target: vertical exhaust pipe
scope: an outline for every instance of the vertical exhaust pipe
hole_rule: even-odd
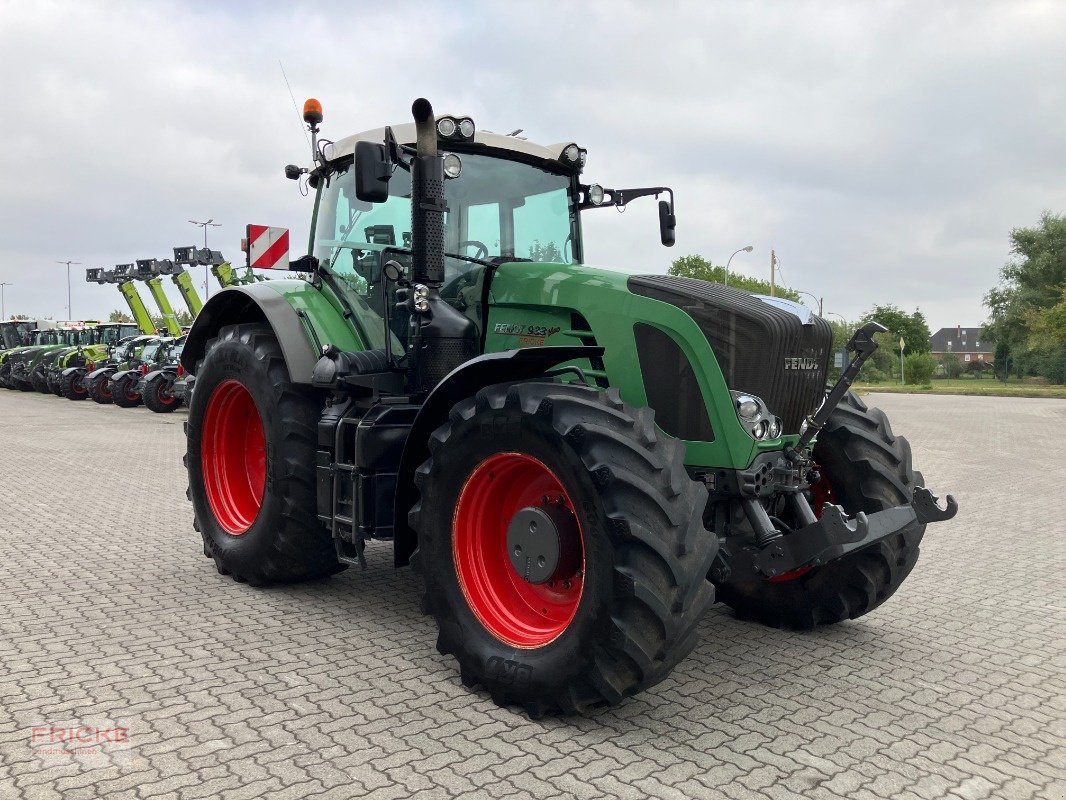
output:
[[[411,106],[416,128],[416,155],[412,164],[412,219],[413,281],[434,289],[440,287],[444,281],[444,214],[447,208],[444,198],[444,181],[443,162],[438,153],[436,127],[432,106],[428,100],[419,97]]]
[[[474,322],[439,297],[439,290],[445,279],[444,248],[444,215],[448,210],[444,193],[445,179],[442,159],[438,153],[436,123],[431,104],[425,98],[418,98],[411,107],[416,129],[416,154],[412,161],[412,230],[412,282],[426,287],[425,309],[412,315],[409,343],[410,359],[410,389],[415,392],[428,392],[456,367],[479,354],[480,339]]]

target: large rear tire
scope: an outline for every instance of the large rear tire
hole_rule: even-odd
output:
[[[182,398],[172,394],[173,380],[165,375],[159,375],[152,379],[147,385],[142,395],[145,406],[155,413],[171,413],[182,405]]]
[[[703,528],[702,513],[707,497],[705,486],[690,479],[683,466],[684,445],[657,432],[651,411],[624,405],[616,392],[546,381],[489,386],[453,408],[447,423],[431,434],[430,457],[415,475],[420,497],[408,517],[420,540],[412,562],[425,578],[424,608],[437,619],[439,652],[456,656],[464,685],[483,684],[498,705],[520,704],[533,716],[555,712],[579,712],[617,702],[664,679],[695,644],[698,623],[715,596],[705,576],[718,550],[717,539]],[[528,514],[546,514],[556,521],[548,528],[558,545],[547,561],[559,565],[551,577],[537,576],[531,560],[513,559],[510,537],[525,529]]]
[[[83,381],[84,377],[84,372],[73,372],[61,377],[61,394],[68,399],[76,401],[86,399],[89,395]]]
[[[197,389],[190,408],[185,461],[189,479],[188,495],[194,510],[194,526],[202,535],[205,555],[212,557],[219,572],[254,585],[300,581],[327,576],[346,568],[338,563],[331,534],[318,519],[315,464],[318,422],[325,401],[322,395],[309,387],[292,382],[275,335],[268,324],[249,324],[224,327],[209,344],[204,358],[197,368]]]
[[[860,617],[880,606],[896,591],[915,566],[925,525],[899,534],[819,568],[767,580],[753,575],[735,575],[718,587],[719,599],[734,609],[738,617],[752,619],[774,627],[806,629]],[[840,504],[850,515],[861,511],[871,513],[909,502],[915,487],[925,485],[920,473],[912,469],[910,443],[902,436],[893,436],[887,417],[879,408],[868,408],[858,396],[849,392],[828,419],[813,450],[813,460],[819,465],[824,480],[812,490],[812,505],[819,514],[824,501]]]

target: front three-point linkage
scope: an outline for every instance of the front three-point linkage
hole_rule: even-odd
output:
[[[738,555],[739,560],[749,560],[752,571],[771,578],[806,567],[822,565],[914,527],[953,518],[959,509],[955,499],[947,494],[945,508],[940,509],[936,496],[923,487],[916,487],[910,503],[869,514],[861,512],[850,519],[840,506],[827,503],[815,512],[801,495],[792,492],[788,499],[802,511],[797,516],[807,523],[804,527],[785,533],[778,531],[755,498],[746,498],[746,512],[750,507],[762,512],[753,519],[756,531],[755,546],[743,549]],[[817,411],[807,419],[796,445],[785,450],[785,457],[794,464],[803,466],[809,461],[807,448],[846,394],[862,366],[878,347],[872,335],[888,330],[877,322],[870,322],[855,332],[846,347],[854,356]]]

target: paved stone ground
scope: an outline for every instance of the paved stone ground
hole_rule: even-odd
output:
[[[0,482],[5,500],[0,530],[0,798],[300,798],[506,796],[787,798],[1060,798],[1066,796],[1066,557],[1062,511],[1066,401],[953,397],[875,396],[915,446],[916,461],[934,489],[954,491],[963,508],[957,520],[932,528],[915,572],[892,601],[869,617],[803,636],[738,622],[723,608],[707,616],[699,649],[656,689],[590,718],[531,721],[461,687],[452,661],[436,654],[432,621],[418,614],[419,580],[408,571],[392,571],[386,549],[371,550],[370,569],[299,587],[256,590],[219,576],[202,554],[184,495],[182,414],[167,417],[0,390]],[[97,728],[128,728],[128,742],[105,746],[113,755],[57,755],[44,750],[53,728],[78,723]]]

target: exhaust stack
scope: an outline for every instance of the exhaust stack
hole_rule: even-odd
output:
[[[428,100],[419,97],[411,106],[416,128],[416,155],[412,163],[412,216],[413,282],[423,284],[433,289],[439,288],[444,283],[444,213],[448,210],[444,198],[444,179],[443,162],[438,154],[436,129],[432,106]]]
[[[412,160],[412,291],[422,293],[421,301],[412,302],[411,333],[409,338],[410,370],[409,387],[416,392],[429,392],[456,367],[479,354],[479,341],[477,329],[471,320],[439,297],[439,289],[444,282],[444,215],[447,211],[444,193],[445,179],[443,161],[438,152],[436,122],[431,104],[425,98],[419,98],[411,105],[416,128],[416,154]]]

